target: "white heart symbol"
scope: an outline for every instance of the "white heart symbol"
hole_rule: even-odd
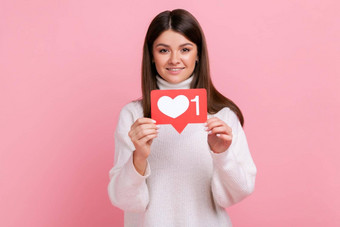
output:
[[[176,118],[182,114],[188,109],[189,105],[189,101],[187,97],[183,95],[179,95],[173,99],[167,96],[163,96],[158,100],[157,105],[160,111],[164,114],[172,118]]]

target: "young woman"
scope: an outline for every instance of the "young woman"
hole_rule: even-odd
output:
[[[231,226],[231,222],[225,208],[242,200],[253,192],[257,170],[250,154],[245,134],[243,130],[243,117],[239,108],[229,99],[220,94],[213,85],[210,76],[209,63],[206,42],[201,27],[195,18],[188,12],[181,9],[170,11],[164,11],[155,17],[148,28],[144,44],[142,66],[142,88],[143,96],[141,100],[133,101],[122,108],[115,133],[115,156],[114,167],[109,171],[110,181],[108,188],[108,192],[111,203],[124,211],[124,220],[125,226],[175,227],[179,226],[208,227]],[[207,89],[208,107],[208,119],[205,124],[188,124],[180,135],[171,125],[159,125],[151,118],[150,103],[150,91],[156,89],[189,89],[191,88],[203,88]]]

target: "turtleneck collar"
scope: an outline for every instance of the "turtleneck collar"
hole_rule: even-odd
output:
[[[176,84],[172,84],[168,82],[162,78],[158,75],[156,75],[157,83],[158,86],[160,90],[164,90],[181,89],[190,89],[190,85],[193,79],[194,75],[192,75],[187,79],[181,82]]]

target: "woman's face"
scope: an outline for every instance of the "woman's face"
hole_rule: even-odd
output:
[[[185,80],[191,76],[195,68],[195,61],[198,60],[197,53],[197,48],[196,44],[187,39],[187,38],[179,33],[172,30],[166,30],[154,41],[153,46],[153,60],[155,64],[158,74],[165,80],[170,83],[175,84],[179,83]]]

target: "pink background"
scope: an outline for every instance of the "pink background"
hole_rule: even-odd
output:
[[[339,0],[292,0],[224,1],[220,0],[172,1],[110,1],[106,0],[90,1],[63,0],[59,1],[34,0],[30,1],[2,0],[0,4],[0,131],[0,226],[70,227],[79,226],[123,226],[123,212],[111,205],[107,195],[108,173],[113,164],[114,150],[113,134],[119,112],[124,104],[140,96],[140,67],[142,46],[147,27],[154,16],[165,9],[185,8],[194,14],[201,24],[206,35],[211,63],[213,81],[219,90],[238,104],[245,117],[245,129],[250,149],[258,169],[256,188],[253,195],[240,203],[227,209],[235,226],[339,226],[340,182],[339,154],[340,106],[340,34]]]

